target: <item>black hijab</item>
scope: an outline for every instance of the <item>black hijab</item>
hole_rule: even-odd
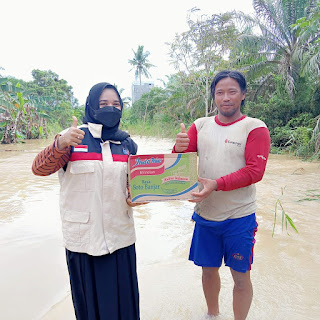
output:
[[[100,106],[99,105],[99,99],[104,89],[109,88],[113,89],[118,95],[121,107],[121,113],[123,109],[123,102],[118,91],[114,86],[109,83],[103,82],[104,83],[99,83],[95,85],[90,89],[89,94],[86,101],[85,111],[85,115],[83,118],[83,123],[98,123],[94,116],[94,110],[99,110]],[[119,130],[120,120],[114,127],[110,128],[103,126],[102,131],[102,135],[101,137],[103,141],[110,140],[121,141],[126,139],[130,135],[123,131]]]

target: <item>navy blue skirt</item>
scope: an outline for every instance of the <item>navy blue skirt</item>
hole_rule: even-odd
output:
[[[100,256],[93,256],[83,253],[72,252],[66,249],[66,253],[72,296],[76,317],[79,320],[139,320],[139,294],[136,269],[136,261],[135,244],[128,247],[120,249],[111,254]]]

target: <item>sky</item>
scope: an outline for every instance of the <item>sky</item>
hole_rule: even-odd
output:
[[[149,68],[152,78],[143,80],[151,81],[156,85],[161,86],[160,78],[166,82],[166,76],[176,72],[170,63],[169,48],[165,43],[173,41],[176,35],[188,30],[186,21],[191,9],[195,7],[199,9],[192,17],[203,14],[208,15],[226,12],[232,10],[240,10],[246,13],[253,13],[252,0],[227,0],[221,1],[195,0],[184,0],[180,1],[170,0],[155,1],[151,0],[119,0],[115,1],[103,0],[57,0],[53,1],[35,0],[2,1],[0,8],[1,33],[0,38],[0,65],[4,70],[0,70],[1,76],[11,76],[28,81],[32,80],[32,69],[50,70],[58,74],[60,79],[64,79],[72,86],[74,95],[79,101],[80,105],[84,103],[90,89],[93,85],[99,82],[110,82],[124,89],[123,96],[130,97],[132,84],[135,80],[134,70],[130,71],[131,67],[127,60],[134,58],[132,50],[136,51],[139,45],[143,45],[145,51],[150,51],[149,62],[157,67]]]

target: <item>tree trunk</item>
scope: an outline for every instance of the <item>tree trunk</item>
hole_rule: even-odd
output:
[[[21,126],[21,119],[23,114],[22,111],[18,111],[18,112],[15,119],[13,127],[11,133],[11,135],[13,143],[16,143],[17,141],[16,135],[16,131],[17,131],[19,126]]]
[[[43,128],[43,132],[46,138],[48,138],[47,126],[47,122],[45,118],[41,118],[39,119],[43,119],[42,124]]]
[[[12,126],[13,128],[12,123],[13,122],[7,122],[1,142],[3,144],[8,144],[12,143],[11,138]]]
[[[205,103],[206,110],[205,111],[205,115],[207,118],[209,111],[209,94],[208,81],[208,77],[206,77],[206,88]]]
[[[206,63],[205,67],[206,77],[206,84],[205,103],[206,109],[205,116],[208,117],[210,111],[209,108],[209,102],[210,94],[209,81],[210,71]]]
[[[145,124],[147,115],[148,101],[147,101],[145,109],[144,120],[144,126]]]
[[[27,113],[27,128],[26,137],[27,139],[31,139],[33,138],[31,128],[32,130],[32,124],[31,109],[29,105],[26,105],[25,109]]]

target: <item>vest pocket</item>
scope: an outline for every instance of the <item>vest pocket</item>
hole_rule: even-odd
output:
[[[85,212],[73,211],[66,210],[63,214],[63,220],[70,222],[74,222],[85,223],[89,222],[90,212]]]
[[[94,172],[95,170],[94,165],[92,162],[82,161],[73,161],[75,162],[70,162],[70,182],[73,186],[73,190],[76,191],[84,191],[86,190],[90,191],[94,189],[94,185],[95,181],[94,179],[95,175]]]
[[[84,212],[74,211],[68,210],[62,211],[62,225],[63,233],[64,237],[67,242],[78,243],[89,243],[90,235],[90,223],[89,225],[90,211]]]

